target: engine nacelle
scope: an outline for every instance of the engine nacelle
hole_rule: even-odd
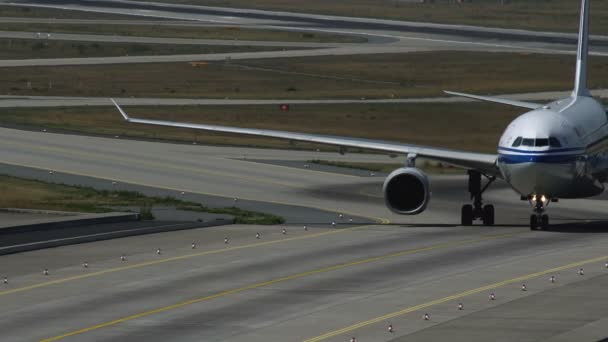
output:
[[[409,167],[407,168],[401,168],[394,171],[387,177],[383,185],[383,190],[386,206],[392,211],[398,214],[405,215],[415,215],[423,212],[426,208],[430,199],[430,189],[428,177],[420,169]]]

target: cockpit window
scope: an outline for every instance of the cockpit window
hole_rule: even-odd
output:
[[[560,142],[557,138],[553,137],[550,137],[549,139],[549,143],[551,147],[560,147],[562,146]]]
[[[518,147],[520,146],[522,141],[522,137],[517,137],[514,142],[513,141],[512,147]]]
[[[532,147],[535,145],[535,139],[527,138],[523,138],[522,141],[521,145],[523,146],[527,146]]]
[[[526,138],[518,137],[513,141],[512,147],[526,146],[531,147],[548,147],[546,146],[555,147],[563,147],[558,139],[554,137],[532,139],[534,138]]]

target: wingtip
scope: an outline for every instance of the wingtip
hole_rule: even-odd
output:
[[[111,101],[115,106],[121,114],[126,121],[130,121],[130,119],[126,112],[123,110],[113,98],[110,98]]]

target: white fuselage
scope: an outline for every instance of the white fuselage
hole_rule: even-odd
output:
[[[572,97],[550,103],[543,107],[524,114],[513,121],[506,129],[499,142],[497,164],[504,178],[512,188],[523,196],[543,195],[549,198],[578,198],[594,196],[603,191],[604,174],[600,171],[605,169],[608,158],[608,120],[603,106],[591,97]]]

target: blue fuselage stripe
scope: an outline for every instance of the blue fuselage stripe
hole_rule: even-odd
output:
[[[550,153],[559,153],[577,151],[583,152],[585,149],[580,147],[576,148],[568,148],[556,149],[552,149],[541,151],[534,151],[511,148],[503,147],[498,147],[499,152],[500,151],[504,151],[521,153],[530,154],[535,154],[542,155]]]
[[[590,148],[608,140],[608,135],[589,143],[586,147],[562,148],[549,149],[542,151],[537,151],[521,149],[516,148],[499,146],[498,149],[499,153],[498,158],[499,163],[509,164],[530,163],[562,164],[574,162],[579,157],[587,152]],[[562,154],[566,152],[572,152],[570,153]]]
[[[574,162],[581,155],[579,154],[553,155],[524,154],[514,155],[516,154],[499,154],[498,161],[500,163],[508,164],[531,163],[561,164],[564,164]]]

